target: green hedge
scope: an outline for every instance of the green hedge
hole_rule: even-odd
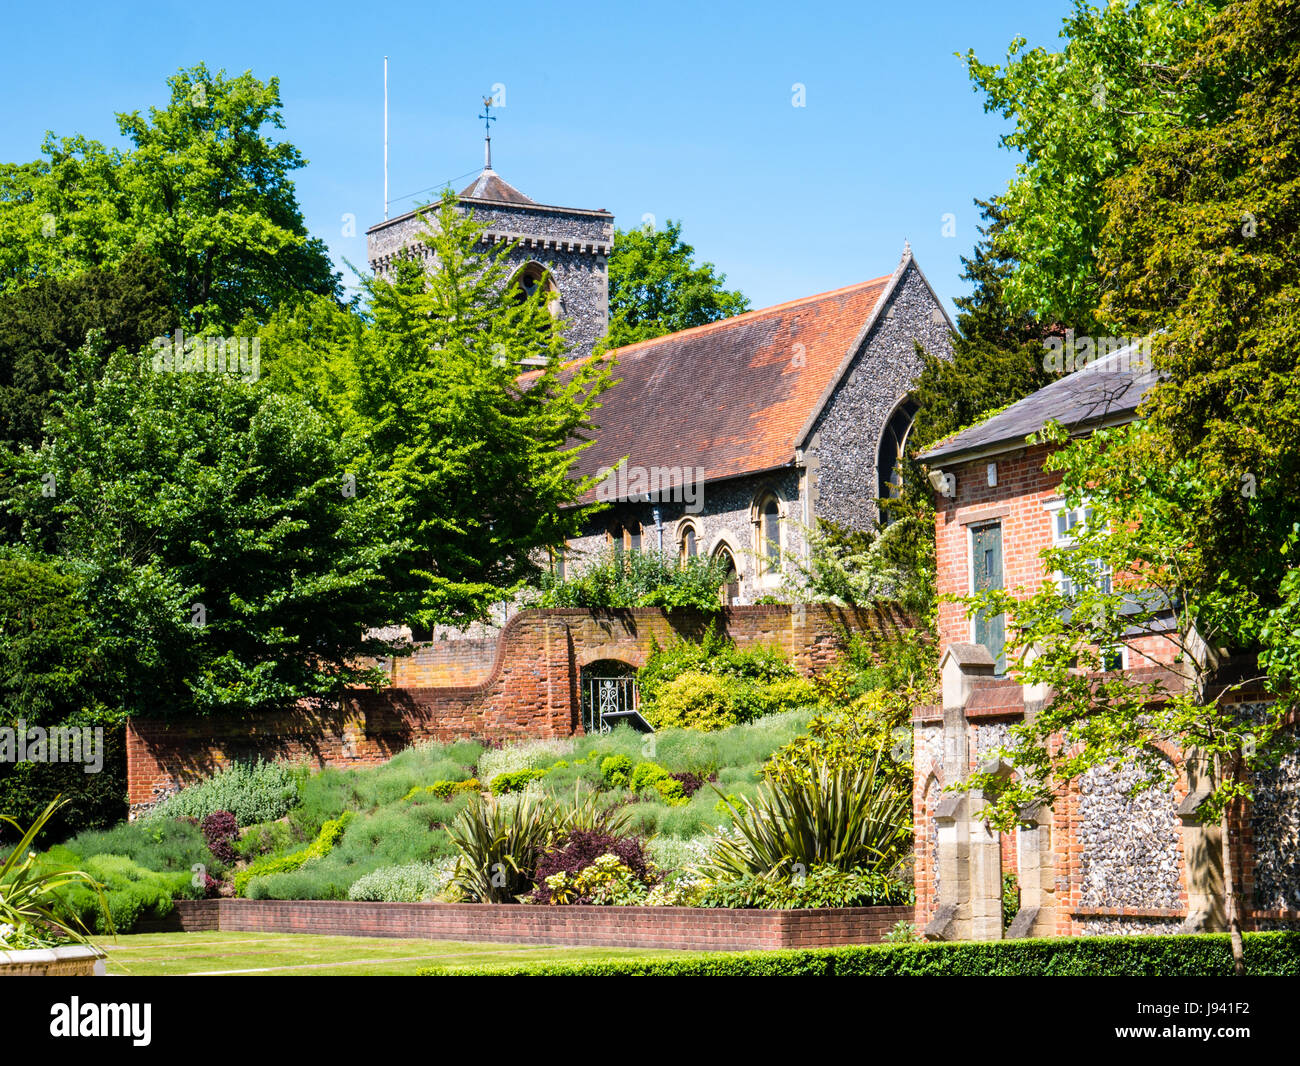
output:
[[[429,968],[418,971],[420,975],[551,976],[1146,976],[1232,976],[1233,968],[1227,934],[1201,935],[1064,938],[1007,941],[865,946],[819,949],[697,954],[680,958],[644,958],[573,964],[527,964],[509,967]],[[1246,934],[1245,952],[1248,974],[1259,976],[1300,976],[1300,931]]]

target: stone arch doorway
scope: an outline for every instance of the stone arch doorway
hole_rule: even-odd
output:
[[[583,731],[588,734],[609,732],[617,722],[629,720],[629,713],[639,714],[639,692],[636,679],[636,667],[624,661],[615,659],[600,659],[583,666],[580,672],[580,696]]]

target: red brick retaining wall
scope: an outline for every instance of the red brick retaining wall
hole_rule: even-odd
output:
[[[876,943],[900,921],[913,921],[912,906],[779,911],[681,908],[505,905],[220,899],[200,901],[178,901],[168,920],[139,926],[136,931],[232,931],[418,938],[423,939],[694,950],[750,950]]]
[[[388,665],[393,686],[380,691],[353,690],[338,707],[302,707],[290,712],[245,718],[131,719],[127,727],[128,799],[136,813],[163,796],[236,760],[257,757],[310,762],[314,767],[376,765],[416,742],[474,738],[510,739],[567,737],[581,730],[579,685],[582,667],[599,660],[617,659],[636,667],[643,665],[655,640],[664,646],[681,637],[698,638],[712,621],[740,646],[777,645],[805,675],[821,669],[841,654],[845,633],[892,633],[915,624],[902,612],[889,609],[867,610],[819,606],[733,606],[715,617],[691,611],[651,609],[600,611],[580,609],[522,611],[510,619],[497,638],[491,668],[484,674],[485,651],[479,638],[466,642],[463,685],[442,685],[455,663],[455,651],[418,652]]]

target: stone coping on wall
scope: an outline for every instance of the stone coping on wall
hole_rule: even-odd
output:
[[[1278,909],[1274,910],[1248,910],[1249,917],[1255,920],[1284,921],[1300,922],[1300,910],[1286,909]]]
[[[1075,907],[1069,912],[1076,917],[1124,917],[1181,919],[1187,917],[1187,911],[1182,908],[1158,908],[1120,905],[1108,907]]]
[[[274,932],[446,940],[698,950],[752,950],[878,943],[898,922],[914,920],[913,906],[865,907],[786,911],[658,907],[571,906],[220,899],[177,902],[168,918],[139,925],[138,932],[171,931]]]
[[[90,945],[66,945],[52,948],[0,951],[0,976],[79,976],[104,975],[104,952]]]

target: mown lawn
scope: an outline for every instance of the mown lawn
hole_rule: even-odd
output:
[[[652,956],[671,957],[691,954],[686,952],[605,947],[574,948],[510,944],[296,934],[205,932],[124,935],[97,942],[108,954],[107,973],[121,976],[192,975],[296,975],[319,976],[348,975],[412,975],[420,968],[434,966],[479,966],[528,962],[564,962]]]

